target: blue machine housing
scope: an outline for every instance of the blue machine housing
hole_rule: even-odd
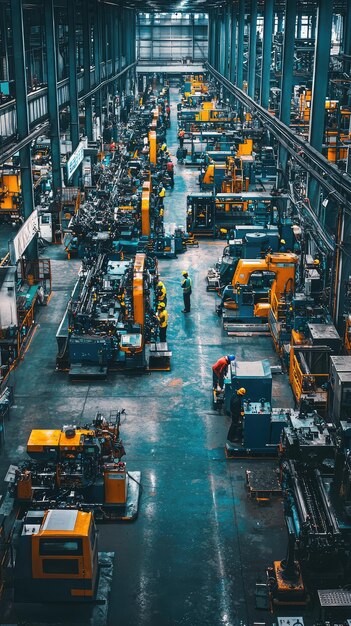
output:
[[[259,402],[263,399],[270,404],[272,395],[272,376],[270,364],[267,358],[263,360],[248,362],[235,360],[230,365],[228,372],[228,376],[225,381],[225,408],[229,413],[230,400],[233,392],[243,386],[246,390],[246,401]]]
[[[289,423],[291,409],[271,408],[272,389],[272,375],[269,361],[266,359],[261,361],[247,362],[235,361],[231,363],[225,383],[225,408],[229,413],[232,394],[241,387],[247,389],[243,404],[242,443],[232,447],[228,448],[229,455],[251,454],[268,454],[273,455],[277,453],[277,447],[283,430]]]

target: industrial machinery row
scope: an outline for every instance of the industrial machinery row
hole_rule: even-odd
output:
[[[131,111],[127,124],[122,127],[118,144],[111,146],[96,171],[96,185],[86,194],[86,198],[71,218],[66,229],[65,244],[69,257],[76,256],[82,259],[82,268],[57,334],[58,349],[57,369],[70,371],[70,377],[83,376],[104,377],[108,370],[144,368],[169,369],[170,353],[166,343],[157,342],[158,328],[157,307],[158,257],[173,257],[186,250],[185,233],[177,228],[172,235],[165,234],[163,219],[165,188],[173,184],[173,168],[167,168],[170,158],[166,145],[167,92],[166,88],[156,97],[148,89],[142,100],[143,104]]]

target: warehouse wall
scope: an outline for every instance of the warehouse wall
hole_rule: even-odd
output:
[[[190,14],[186,13],[156,13],[152,14],[144,13],[139,13],[137,17],[137,55],[141,60],[152,61],[181,61],[187,58],[199,61],[207,58],[208,44],[208,15],[201,13]]]

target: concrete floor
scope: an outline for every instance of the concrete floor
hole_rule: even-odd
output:
[[[285,555],[286,536],[281,499],[276,499],[264,509],[248,498],[245,486],[245,469],[265,466],[275,461],[226,460],[224,449],[229,419],[211,409],[211,364],[222,354],[235,353],[239,359],[255,360],[268,357],[272,364],[279,363],[269,338],[227,338],[215,313],[215,296],[204,289],[206,272],[220,254],[224,242],[205,241],[176,260],[160,260],[160,273],[168,288],[169,316],[168,340],[173,353],[171,372],[133,375],[114,374],[106,382],[70,384],[65,373],[55,373],[56,342],[55,334],[78,271],[78,262],[66,260],[62,248],[47,248],[46,255],[52,258],[54,292],[49,306],[40,310],[38,327],[24,360],[13,374],[11,382],[15,389],[15,403],[6,433],[6,446],[0,457],[0,472],[3,477],[9,463],[24,457],[26,441],[32,428],[57,427],[75,421],[91,419],[97,410],[107,413],[115,408],[125,408],[127,413],[122,429],[129,470],[142,470],[142,492],[139,516],[135,523],[100,526],[100,549],[116,552],[116,560],[108,618],[108,625],[143,626],[233,626],[261,621],[271,625],[275,619],[270,613],[255,611],[255,581],[264,579],[265,566]],[[87,610],[76,607],[13,607],[10,601],[3,601],[0,610],[0,623],[90,624]],[[186,193],[197,189],[197,171],[179,166],[175,171],[175,190],[167,193],[165,218],[168,223],[185,224]],[[187,268],[193,280],[192,313],[185,317],[182,312],[181,271]],[[280,376],[274,379],[274,406],[293,406],[287,378]],[[169,149],[175,155],[177,144],[176,111],[177,91],[172,92],[172,127],[168,136]]]

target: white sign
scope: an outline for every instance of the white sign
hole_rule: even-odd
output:
[[[78,146],[74,152],[71,156],[67,163],[67,171],[68,181],[72,176],[73,174],[79,166],[82,161],[83,161],[84,155],[85,142],[80,142]]]
[[[11,262],[14,266],[23,254],[27,248],[30,243],[34,238],[37,234],[39,230],[38,219],[38,211],[34,210],[23,225],[13,240],[10,244],[10,254]]]

